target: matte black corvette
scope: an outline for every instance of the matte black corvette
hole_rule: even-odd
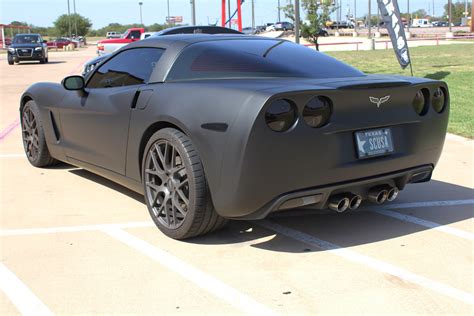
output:
[[[448,119],[449,93],[445,82],[411,77],[368,75],[314,50],[281,40],[237,35],[174,35],[163,37],[154,37],[128,45],[116,52],[87,77],[69,76],[61,83],[39,83],[33,85],[22,95],[20,109],[24,146],[28,159],[34,166],[43,167],[62,161],[90,170],[143,194],[151,216],[159,228],[170,237],[182,239],[210,232],[224,226],[226,219],[260,219],[273,212],[294,208],[330,209],[340,212],[356,209],[365,199],[377,204],[393,200],[406,184],[428,181],[442,151]]]

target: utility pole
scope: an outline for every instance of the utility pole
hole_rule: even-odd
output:
[[[474,32],[474,0],[472,0],[471,9],[471,24],[470,31],[473,32]]]
[[[169,0],[167,0],[167,17],[166,21],[169,25],[170,10]]]
[[[368,38],[371,39],[371,0],[369,0],[368,3],[368,12],[367,17],[368,33]]]
[[[70,38],[72,38],[71,27],[71,19],[70,8],[70,4],[69,0],[67,0],[68,8],[68,26],[69,34],[68,34]]]
[[[196,25],[196,17],[195,4],[195,0],[190,0],[191,6],[191,13],[192,21],[192,25]]]
[[[448,0],[448,16],[449,14],[448,19],[449,31],[451,34],[452,30],[452,25],[451,27],[452,21],[452,0]]]
[[[358,24],[357,19],[357,15],[356,11],[357,7],[356,2],[357,4],[357,0],[354,0],[354,21],[355,23],[354,28],[355,32],[357,32]]]
[[[251,0],[251,9],[252,25],[252,32],[256,31],[255,30],[255,15],[254,0]]]
[[[432,17],[436,16],[435,15],[434,0],[432,0]]]
[[[278,22],[281,22],[281,15],[280,4],[280,0],[278,0]]]
[[[231,28],[232,28],[231,13],[231,4],[230,0],[228,0],[228,22],[229,20],[228,27]]]
[[[77,20],[76,9],[75,0],[73,0],[73,7],[74,17],[74,21],[75,35],[78,36],[77,25]]]
[[[410,30],[411,19],[410,6],[410,0],[407,0],[407,11],[408,15],[407,28],[407,32],[411,31]]]
[[[143,25],[142,14],[142,8],[143,2],[139,2],[138,5],[139,3],[140,17],[140,24]]]
[[[295,31],[294,29],[295,35],[295,43],[299,44],[300,42],[300,5],[299,0],[295,0],[294,8],[295,26]]]

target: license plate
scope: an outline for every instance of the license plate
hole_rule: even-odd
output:
[[[357,132],[355,134],[356,146],[357,144],[358,158],[360,159],[384,155],[388,154],[394,151],[391,130],[390,128],[382,128],[380,129],[376,129]]]

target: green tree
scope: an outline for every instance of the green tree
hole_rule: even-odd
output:
[[[77,23],[77,30],[78,36],[83,36],[87,34],[90,29],[92,25],[91,21],[89,19],[82,16],[78,14],[72,14],[69,16],[66,14],[60,16],[54,21],[55,35],[69,35],[69,30],[71,30],[71,33],[75,33],[75,26]],[[68,27],[71,26],[71,29]]]
[[[429,15],[428,14],[426,10],[422,9],[418,9],[418,10],[412,12],[411,14],[412,18],[424,18]]]
[[[337,7],[333,5],[333,1],[309,0],[302,0],[302,7],[306,14],[306,22],[301,25],[301,33],[308,41],[316,46],[316,50],[319,50],[319,45],[318,41],[319,39],[320,33],[324,27],[325,23],[330,20],[330,14],[335,11]]]
[[[453,24],[461,21],[462,17],[464,17],[465,8],[465,4],[463,0],[463,2],[456,1],[458,2],[451,4],[452,20]],[[449,12],[449,7],[447,3],[444,7],[444,17],[448,18]],[[471,5],[472,5],[469,1],[468,5],[468,9],[467,12],[469,12],[468,15],[469,17],[471,10]]]

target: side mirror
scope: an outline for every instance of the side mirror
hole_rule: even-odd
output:
[[[85,82],[83,77],[78,75],[72,75],[74,76],[69,76],[63,79],[62,82],[63,87],[67,90],[83,90],[85,87]]]

